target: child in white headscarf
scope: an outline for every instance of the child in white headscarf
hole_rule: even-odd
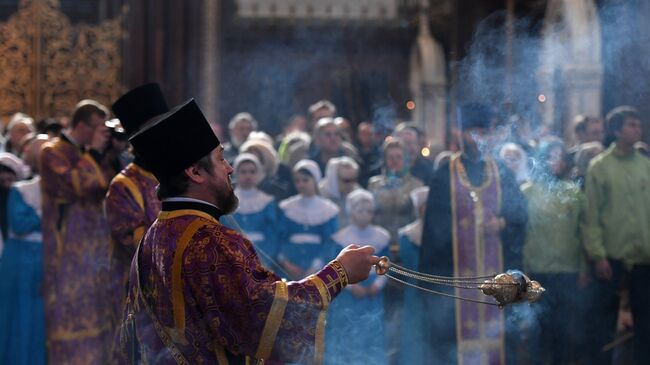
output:
[[[316,162],[309,160],[301,160],[293,167],[293,178],[298,194],[280,202],[281,213],[278,228],[280,232],[280,249],[278,258],[279,262],[291,277],[288,279],[299,279],[317,271],[326,262],[334,258],[331,237],[338,228],[337,220],[339,209],[334,203],[318,195],[318,184],[321,179],[321,172]]]
[[[372,270],[368,279],[361,283],[347,286],[330,308],[328,338],[326,342],[327,350],[327,362],[332,364],[347,363],[355,364],[360,363],[385,364],[386,360],[384,337],[384,302],[383,289],[386,283],[386,277],[377,275]],[[350,220],[350,224],[336,233],[333,238],[338,251],[351,243],[374,246],[376,256],[388,256],[390,237],[389,231],[376,225],[371,225],[376,207],[373,195],[368,190],[357,189],[347,195],[346,207]]]
[[[264,266],[270,269],[275,269],[273,266],[278,250],[277,232],[276,228],[278,219],[277,214],[277,206],[274,197],[261,191],[257,187],[264,177],[263,168],[259,160],[255,155],[248,153],[241,153],[234,161],[234,173],[237,179],[235,193],[239,200],[239,207],[233,215],[248,239],[254,243],[257,252]]]

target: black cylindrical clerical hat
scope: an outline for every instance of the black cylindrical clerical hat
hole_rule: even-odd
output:
[[[475,128],[480,128],[487,129],[491,128],[495,118],[495,114],[492,108],[484,104],[472,102],[474,103],[467,103],[459,105],[457,109],[457,114],[458,128],[461,130],[465,130]]]
[[[169,108],[160,87],[157,83],[149,83],[137,87],[129,91],[114,102],[112,108],[115,115],[120,121],[128,136],[132,135],[147,121],[155,117],[168,112]]]
[[[219,140],[194,99],[190,99],[167,113],[153,119],[145,125],[129,139],[135,150],[158,180],[162,181],[181,172],[208,154],[220,144]]]

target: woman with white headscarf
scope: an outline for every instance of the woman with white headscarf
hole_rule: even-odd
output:
[[[339,217],[339,227],[343,227],[347,225],[349,221],[348,212],[346,208],[346,198],[353,190],[361,188],[358,183],[359,171],[359,166],[352,158],[345,156],[332,158],[328,162],[326,168],[325,176],[319,184],[319,188],[322,196],[334,202],[340,208]]]
[[[248,239],[253,242],[264,266],[270,269],[274,269],[274,264],[278,249],[276,229],[278,219],[277,214],[277,205],[274,197],[261,191],[257,187],[264,177],[263,168],[259,160],[255,155],[248,153],[242,153],[234,159],[234,173],[237,179],[237,185],[235,189],[235,193],[239,200],[239,205],[237,210],[233,215]]]
[[[334,258],[331,237],[338,229],[338,224],[337,220],[339,209],[334,203],[318,195],[318,184],[321,179],[321,172],[316,162],[309,160],[301,160],[293,168],[294,181],[298,194],[279,203],[281,211],[278,227],[280,231],[280,251],[278,257],[279,262],[292,279],[299,279],[314,272],[326,262]]]
[[[347,362],[353,364],[369,363],[376,364],[386,364],[386,350],[384,338],[384,299],[383,290],[387,280],[385,276],[379,276],[372,270],[368,279],[361,283],[347,286],[330,308],[328,321],[329,323],[326,344],[326,364],[339,364]],[[377,256],[387,256],[390,239],[390,235],[388,231],[372,223],[376,207],[373,195],[368,190],[358,189],[348,194],[346,200],[346,209],[350,218],[350,224],[337,232],[333,237],[337,251],[345,247],[351,242],[372,246]]]
[[[277,201],[287,198],[296,192],[291,180],[291,172],[288,167],[280,163],[277,152],[275,149],[262,134],[253,134],[239,149],[240,153],[252,153],[258,158],[263,168],[264,173],[264,177],[258,185],[259,190],[274,196]]]
[[[520,145],[513,143],[506,143],[501,148],[499,152],[499,156],[502,161],[514,174],[517,182],[520,185],[529,181],[530,179],[530,172],[528,164],[528,155]]]

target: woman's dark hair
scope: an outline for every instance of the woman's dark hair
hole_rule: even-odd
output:
[[[548,182],[549,179],[554,180],[554,175],[550,170],[549,161],[552,151],[557,148],[561,148],[564,154],[565,150],[565,146],[563,141],[558,138],[551,138],[542,141],[539,146],[535,155],[531,176],[534,181]]]
[[[190,183],[189,178],[183,170],[180,173],[160,180],[156,193],[159,200],[174,197],[181,196],[186,193]],[[201,168],[210,173],[213,167],[213,163],[210,155],[208,154],[195,163],[197,167]]]

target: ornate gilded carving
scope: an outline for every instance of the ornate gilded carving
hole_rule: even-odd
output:
[[[72,25],[66,16],[60,10],[59,0],[21,0],[17,11],[6,23],[0,23],[0,115],[5,116],[21,111],[38,118],[59,115],[68,115],[78,101],[84,98],[92,98],[107,104],[118,97],[123,90],[120,74],[122,60],[121,55],[121,40],[125,37],[122,25],[126,12],[125,7],[120,16],[97,25],[80,24]]]

